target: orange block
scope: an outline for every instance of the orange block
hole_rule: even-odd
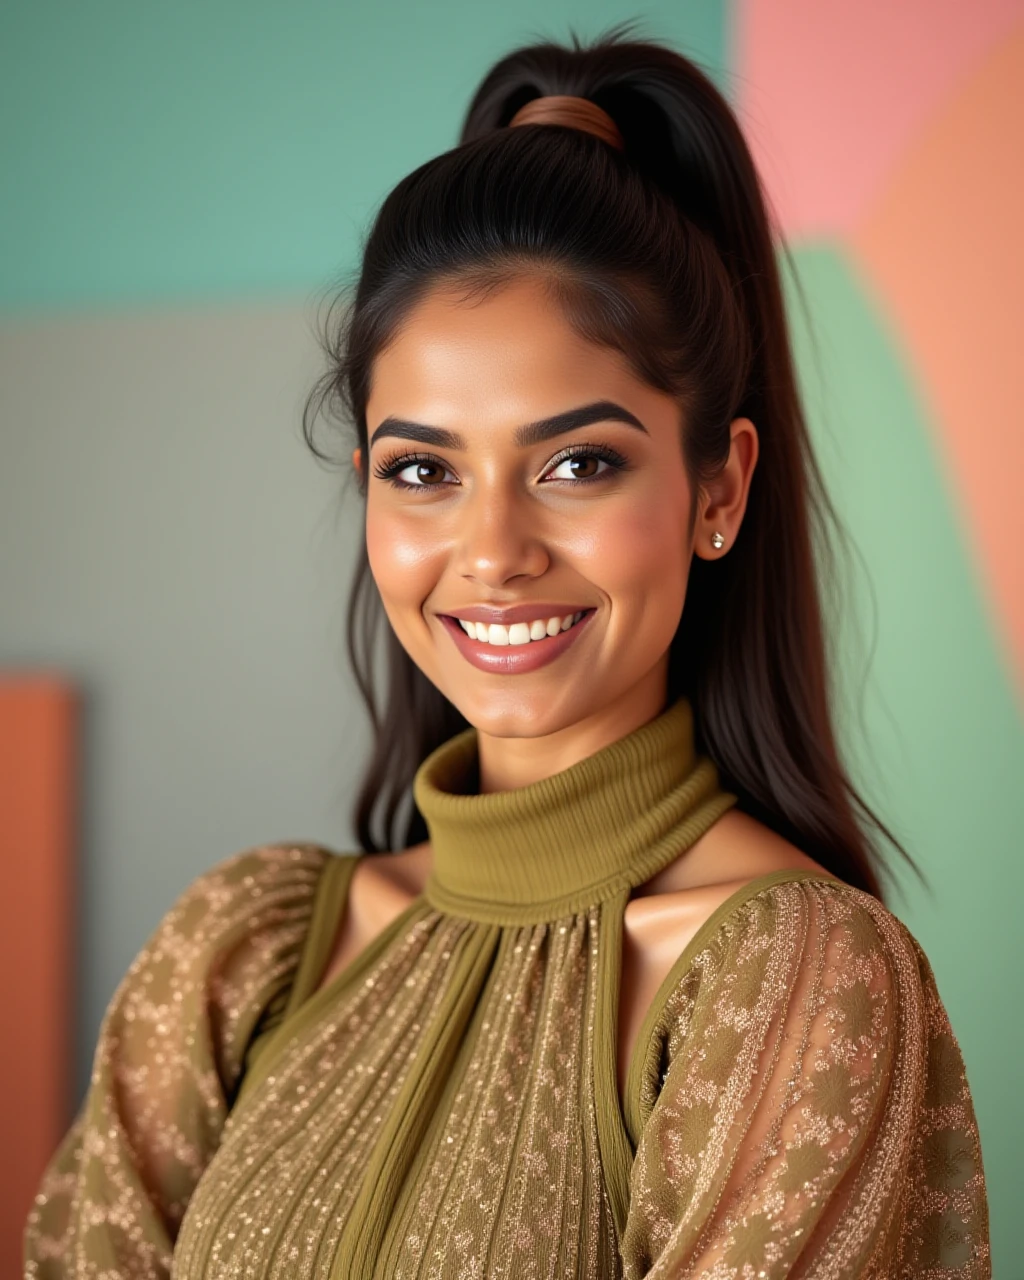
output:
[[[0,973],[5,1021],[0,1067],[0,1142],[5,1157],[0,1162],[0,1275],[21,1275],[22,1231],[41,1173],[68,1126],[71,1092],[73,884],[76,808],[76,745],[77,697],[73,686],[58,676],[31,673],[0,676],[0,829],[3,838],[0,865]]]

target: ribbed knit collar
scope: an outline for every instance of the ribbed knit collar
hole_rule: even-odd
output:
[[[715,764],[694,750],[692,706],[683,697],[638,729],[552,776],[503,792],[467,794],[479,778],[477,729],[470,727],[436,748],[420,765],[414,778],[414,797],[427,825],[432,847],[432,869],[424,894],[432,905],[448,913],[501,924],[518,924],[563,918],[643,884],[692,845],[737,799],[721,789]]]

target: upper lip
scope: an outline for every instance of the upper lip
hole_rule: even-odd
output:
[[[567,616],[585,610],[589,607],[576,604],[538,602],[540,603],[525,603],[503,608],[495,606],[478,605],[468,606],[442,611],[443,615],[488,624],[509,625],[513,623]]]

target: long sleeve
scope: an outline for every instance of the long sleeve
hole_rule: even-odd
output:
[[[46,1170],[25,1230],[25,1275],[32,1280],[148,1280],[169,1275],[175,1238],[192,1192],[218,1145],[254,1030],[291,987],[310,921],[317,885],[327,854],[315,845],[267,845],[236,854],[196,879],[170,910],[128,970],[107,1008],[99,1033],[90,1085],[79,1113]]]
[[[692,962],[666,1005],[647,1063],[629,1211],[622,1243],[625,1279],[703,1277],[713,1280],[778,1280],[782,1277],[977,1279],[990,1276],[986,1195],[977,1126],[960,1053],[926,959],[907,929],[876,900],[844,885],[819,879],[767,886],[730,913]]]

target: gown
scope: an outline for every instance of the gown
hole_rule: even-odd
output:
[[[978,1131],[962,1057],[925,955],[905,926],[874,897],[821,873],[792,869],[755,878],[720,905],[681,951],[646,1011],[620,1098],[615,1064],[624,912],[631,893],[679,856],[736,802],[708,758],[695,752],[691,705],[682,698],[640,728],[553,776],[507,792],[479,794],[476,730],[470,728],[443,743],[417,769],[413,792],[431,837],[432,868],[423,892],[343,970],[321,986],[358,855],[299,840],[243,849],[198,877],[165,916],[115,991],[101,1025],[87,1097],[45,1174],[25,1228],[25,1275],[33,1280],[128,1280],[171,1276],[184,1280],[585,1279],[972,1278],[991,1276],[985,1185]]]

